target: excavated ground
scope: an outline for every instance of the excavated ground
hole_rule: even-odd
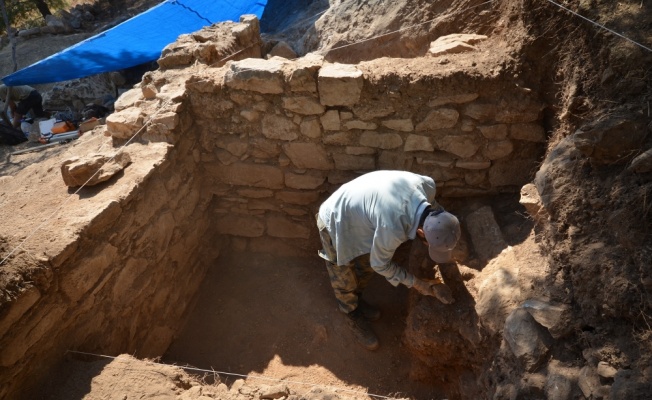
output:
[[[225,254],[211,267],[181,333],[160,360],[217,372],[219,381],[213,373],[187,370],[203,378],[187,375],[183,371],[126,357],[110,360],[70,353],[58,376],[51,378],[41,397],[50,399],[107,398],[119,394],[129,398],[147,394],[160,398],[197,398],[201,395],[226,399],[252,398],[268,392],[277,382],[248,379],[246,383],[237,381],[243,375],[260,375],[286,379],[295,398],[325,399],[336,392],[340,398],[369,398],[359,392],[419,399],[446,397],[437,382],[417,383],[418,373],[410,363],[404,341],[408,304],[415,301],[405,289],[391,287],[381,279],[374,280],[368,298],[382,307],[384,318],[374,325],[383,347],[373,354],[361,349],[347,336],[333,301],[324,268],[314,257],[292,257],[240,252],[236,243],[229,254]],[[482,204],[491,204],[510,249],[486,265],[467,265],[474,270],[509,270],[526,263],[534,269],[553,262],[548,281],[531,281],[532,293],[545,295],[546,287],[564,288],[568,301],[585,311],[581,325],[552,357],[569,364],[582,365],[577,359],[609,359],[614,366],[650,377],[650,270],[651,248],[650,180],[645,177],[616,178],[623,169],[617,165],[594,167],[587,162],[577,169],[565,203],[557,208],[553,228],[535,236],[533,224],[514,197],[474,200],[445,205],[462,216]],[[652,101],[652,84],[639,49],[620,44],[602,58],[581,45],[561,58],[567,58],[566,70],[548,71],[546,54],[554,50],[552,44],[539,42],[553,29],[543,23],[531,32],[529,53],[505,62],[509,65],[524,61],[525,67],[514,72],[550,101],[547,123],[556,140],[573,132],[572,128],[598,115],[594,89],[597,81],[604,84],[599,93],[604,101],[630,107],[645,114],[645,99]],[[63,146],[40,152],[11,157],[11,162],[2,166],[1,186],[30,165],[58,174],[57,156],[69,150]],[[649,18],[637,25],[628,18],[649,5],[637,1],[619,5],[607,20],[644,33],[637,40],[651,40]],[[37,198],[14,212],[41,216],[47,194],[37,192],[44,174],[19,175]],[[475,279],[453,284],[459,307],[472,308],[477,290]],[[486,380],[508,381],[515,372],[504,357],[497,357],[493,366],[499,372]],[[624,210],[624,223],[606,222],[605,211]],[[532,7],[531,19],[549,17],[551,11],[542,7]],[[648,399],[644,383],[627,398]],[[595,251],[606,243],[612,254],[599,253],[598,263],[606,269],[596,268]],[[621,82],[603,72],[611,66],[611,74],[620,72],[628,65]],[[574,29],[562,25],[557,28],[561,37]],[[403,247],[398,257],[407,262],[409,249]],[[547,255],[540,254],[541,241],[551,249]],[[26,235],[18,226],[12,228],[19,239]],[[543,389],[531,392],[531,398],[541,398]],[[23,44],[43,48],[36,39]],[[506,389],[495,398],[510,398]],[[4,193],[0,201],[6,203],[12,194]],[[434,317],[456,319],[456,313]],[[0,148],[5,154],[18,148]],[[318,389],[297,382],[321,385]],[[620,283],[605,287],[605,281]],[[523,33],[504,33],[505,37]]]

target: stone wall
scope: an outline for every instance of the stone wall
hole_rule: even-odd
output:
[[[253,242],[290,241],[300,247],[311,246],[314,214],[325,197],[340,185],[365,172],[380,169],[407,170],[434,177],[440,197],[476,196],[517,190],[531,179],[546,139],[540,120],[541,105],[530,92],[504,81],[477,76],[469,72],[440,73],[428,60],[384,60],[356,65],[328,64],[318,56],[311,55],[295,61],[280,59],[249,59],[233,63],[218,70],[206,70],[187,81],[188,104],[194,120],[186,135],[199,135],[198,156],[206,173],[206,188],[216,195],[214,218],[220,233],[247,238]],[[419,75],[400,75],[400,69],[421,71]]]

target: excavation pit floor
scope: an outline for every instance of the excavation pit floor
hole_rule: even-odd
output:
[[[284,380],[298,393],[307,392],[315,386],[349,390],[348,394],[363,392],[385,396],[421,399],[440,398],[436,388],[411,381],[409,376],[410,360],[402,341],[405,324],[408,289],[402,286],[395,288],[379,276],[374,277],[364,296],[369,302],[378,306],[383,314],[381,320],[371,323],[381,343],[381,348],[373,352],[365,350],[354,341],[336,304],[323,261],[317,257],[277,257],[267,254],[230,253],[223,256],[210,269],[197,296],[195,307],[190,313],[184,328],[163,357],[162,362],[218,371],[223,382],[230,383],[244,375],[271,378],[266,384],[273,384],[275,379]]]

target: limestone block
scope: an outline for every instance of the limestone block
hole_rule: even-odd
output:
[[[312,204],[316,202],[318,198],[318,192],[314,191],[281,191],[276,193],[275,197],[279,200],[285,203],[295,204],[300,205],[308,205]]]
[[[329,145],[335,145],[346,146],[358,144],[357,138],[358,136],[357,134],[350,132],[340,132],[324,136],[323,143]]]
[[[266,138],[289,141],[297,139],[299,136],[297,125],[289,119],[285,117],[273,114],[266,114],[262,120],[262,133]]]
[[[272,197],[274,193],[272,190],[262,189],[251,189],[247,188],[245,189],[240,189],[237,191],[238,195],[242,197],[259,199],[260,198],[267,198]]]
[[[514,146],[511,140],[501,140],[499,141],[489,141],[485,146],[482,151],[483,156],[490,160],[494,160],[502,158],[512,153]]]
[[[520,194],[520,198],[519,203],[524,206],[529,215],[534,218],[534,221],[541,222],[549,218],[547,212],[543,206],[542,201],[536,186],[532,183],[528,183],[521,188]]]
[[[464,109],[463,114],[474,119],[478,121],[487,121],[494,120],[497,110],[497,105],[490,103],[471,103],[466,105]]]
[[[529,312],[538,323],[547,328],[553,338],[558,339],[570,333],[574,328],[572,312],[571,308],[565,304],[560,304],[552,303],[536,299],[528,299],[522,304],[522,308]]]
[[[144,101],[144,97],[142,91],[137,89],[132,89],[125,92],[118,97],[114,104],[114,110],[117,112],[133,107],[138,107]]]
[[[113,156],[108,154],[98,154],[72,158],[64,161],[61,166],[61,171],[64,183],[69,187],[90,186],[96,185],[109,179],[124,169],[127,165],[131,163],[131,158],[127,152],[122,151]]]
[[[414,125],[411,119],[393,119],[389,120],[380,121],[382,125],[390,129],[405,132],[410,132],[414,131]]]
[[[357,156],[345,154],[341,154],[335,153],[333,156],[335,163],[335,167],[339,170],[373,170],[375,167],[375,161],[373,156]]]
[[[527,372],[535,372],[545,361],[548,353],[552,344],[552,340],[545,328],[538,324],[528,312],[520,308],[515,310],[507,317],[503,334],[504,338],[513,353]]]
[[[320,186],[325,182],[326,177],[320,174],[314,174],[310,173],[298,174],[289,172],[285,172],[285,183],[287,187],[297,189],[315,189]]]
[[[370,131],[364,131],[360,138],[360,143],[362,146],[385,149],[392,149],[397,148],[403,145],[403,141],[400,135],[395,133],[378,133]]]
[[[459,114],[457,110],[450,108],[443,108],[439,109],[436,109],[429,112],[425,119],[416,125],[416,130],[417,132],[441,129],[450,128],[455,126],[459,118]]]
[[[340,113],[340,117],[341,121],[345,121],[353,119],[354,114],[351,112],[345,111],[341,111]]]
[[[461,131],[466,132],[472,132],[476,129],[476,124],[473,120],[468,118],[464,118],[461,122],[460,129]]]
[[[521,187],[529,182],[536,167],[535,160],[521,159],[510,159],[512,160],[501,161],[495,161],[492,165],[489,171],[489,177],[492,187],[505,186],[517,186]]]
[[[546,142],[546,137],[545,132],[543,127],[537,124],[531,123],[522,123],[520,124],[515,124],[511,125],[510,130],[510,137],[514,139],[535,142]]]
[[[208,172],[214,176],[219,182],[231,185],[237,185],[257,187],[272,189],[279,189],[284,187],[284,177],[282,172],[279,168],[267,165],[242,163],[242,162],[229,165],[218,165],[216,166],[206,165]]]
[[[457,160],[455,163],[455,167],[458,168],[472,170],[479,170],[488,169],[491,165],[491,161],[479,160],[475,161],[469,160]]]
[[[354,115],[358,118],[362,120],[367,121],[376,118],[382,118],[390,115],[395,112],[394,106],[390,103],[382,101],[375,101],[371,102],[365,102],[365,103],[356,105],[353,109]]]
[[[484,206],[468,215],[466,219],[466,227],[469,234],[476,253],[480,259],[486,261],[492,259],[508,246],[504,239],[501,231],[494,217],[491,207]]]
[[[324,113],[325,109],[314,97],[306,96],[301,96],[299,97],[287,97],[283,98],[283,107],[288,110],[302,115],[316,115]]]
[[[368,122],[357,120],[352,120],[350,121],[346,121],[344,124],[345,129],[349,130],[353,129],[366,130],[376,130],[377,128],[377,124],[372,122]]]
[[[242,215],[233,213],[225,213],[223,214],[217,214],[213,219],[217,233],[237,236],[250,237],[257,237],[262,236],[265,230],[265,222],[263,218],[258,217],[246,214]]]
[[[324,130],[336,131],[340,130],[340,118],[338,110],[328,110],[320,119]]]
[[[487,172],[482,170],[476,171],[471,171],[464,174],[464,180],[468,185],[475,186],[485,186],[487,182]]]
[[[279,41],[269,52],[267,55],[268,58],[275,57],[280,57],[291,60],[297,58],[296,52],[291,48],[289,44],[283,41]]]
[[[628,171],[640,174],[645,173],[652,171],[652,149],[650,149],[635,157],[630,164],[627,169]]]
[[[537,104],[532,104],[525,102],[517,104],[509,104],[501,106],[496,112],[495,118],[496,122],[503,123],[508,123],[512,124],[517,123],[525,123],[537,121],[539,117],[542,107]]]
[[[352,65],[340,64],[335,64],[323,65],[318,74],[318,87],[321,104],[328,106],[352,106],[358,103],[362,91],[363,83],[362,72]]]
[[[237,157],[241,157],[247,152],[248,148],[248,143],[237,136],[221,136],[217,137],[215,145],[220,148],[226,150],[230,153]]]
[[[318,138],[322,136],[321,126],[318,118],[314,117],[307,117],[303,118],[300,124],[300,131],[302,135],[312,138]]]
[[[484,326],[489,330],[494,333],[500,332],[504,326],[507,316],[516,308],[513,298],[517,298],[520,294],[520,290],[516,276],[510,265],[493,270],[487,270],[491,273],[480,275],[481,282],[478,285],[478,291],[477,302],[475,308]]]
[[[308,169],[327,170],[331,169],[333,165],[324,147],[315,143],[289,143],[284,145],[283,146],[283,150],[294,166],[303,169]]]
[[[267,60],[255,58],[248,58],[243,60],[232,62],[225,76],[224,81],[227,87],[267,94],[279,94],[283,92],[283,75],[282,70],[284,63],[278,60]]]
[[[245,119],[250,122],[254,122],[259,120],[260,116],[260,112],[253,110],[243,110],[240,112],[240,116],[241,116]]]
[[[301,238],[305,239],[309,238],[311,229],[304,223],[300,223],[282,216],[277,216],[273,215],[268,217],[266,221],[267,227],[267,231],[270,236],[284,238]]]
[[[470,102],[478,98],[480,94],[476,93],[463,93],[461,94],[457,94],[446,96],[436,96],[431,99],[428,103],[428,107],[437,107],[442,105],[451,104],[462,104]]]
[[[490,125],[478,126],[478,128],[484,137],[491,140],[499,140],[506,139],[508,135],[508,124],[496,124],[494,125]]]
[[[369,155],[374,154],[376,153],[376,149],[367,147],[359,146],[348,146],[344,149],[346,154],[355,155]]]
[[[279,384],[268,388],[264,388],[261,392],[260,397],[261,400],[272,399],[279,399],[290,395],[290,391],[287,385],[283,384]]]
[[[439,38],[432,42],[428,51],[428,55],[435,56],[446,54],[452,54],[478,50],[473,44],[487,39],[487,36],[483,35],[469,34],[451,34]]]
[[[277,157],[280,153],[280,147],[277,142],[272,140],[268,140],[263,138],[254,138],[249,139],[249,143],[251,148],[250,152],[252,157],[264,159],[269,158]]]
[[[416,158],[417,164],[428,165],[434,165],[447,168],[453,167],[455,160],[450,154],[445,152],[440,151],[436,151],[427,157],[420,157]]]
[[[291,91],[296,92],[307,92],[316,93],[317,89],[316,78],[317,72],[323,63],[323,56],[314,53],[310,53],[292,63],[288,64],[287,80]]]
[[[617,369],[612,366],[608,363],[603,361],[599,361],[597,368],[597,371],[598,375],[604,378],[609,379],[613,379],[616,375],[618,371]]]
[[[407,137],[405,142],[404,151],[424,151],[429,152],[434,151],[434,146],[431,142],[429,137],[420,135],[411,134]]]
[[[113,137],[119,139],[129,139],[139,131],[143,126],[144,120],[141,109],[136,107],[125,109],[111,114],[106,118],[107,132]]]
[[[436,144],[442,150],[462,158],[468,158],[476,154],[481,145],[475,136],[471,135],[447,135],[439,140]]]

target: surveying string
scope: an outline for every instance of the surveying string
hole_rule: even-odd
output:
[[[270,381],[303,385],[307,386],[327,388],[335,391],[346,392],[383,399],[393,400],[397,398],[367,393],[369,392],[357,391],[337,386],[316,384],[291,380],[274,378],[261,375],[248,375],[212,370],[174,365],[167,364],[149,361],[143,361],[151,364],[160,366],[175,367],[186,370],[224,375],[234,376],[249,379],[256,379]],[[67,350],[66,353],[72,353],[110,359],[117,360],[117,357],[72,350]]]
[[[646,50],[652,52],[652,48],[648,47],[625,36],[615,31],[588,18],[583,16],[580,14],[551,0],[545,0],[550,3],[571,13],[576,16],[585,20],[586,21],[610,32]]]

